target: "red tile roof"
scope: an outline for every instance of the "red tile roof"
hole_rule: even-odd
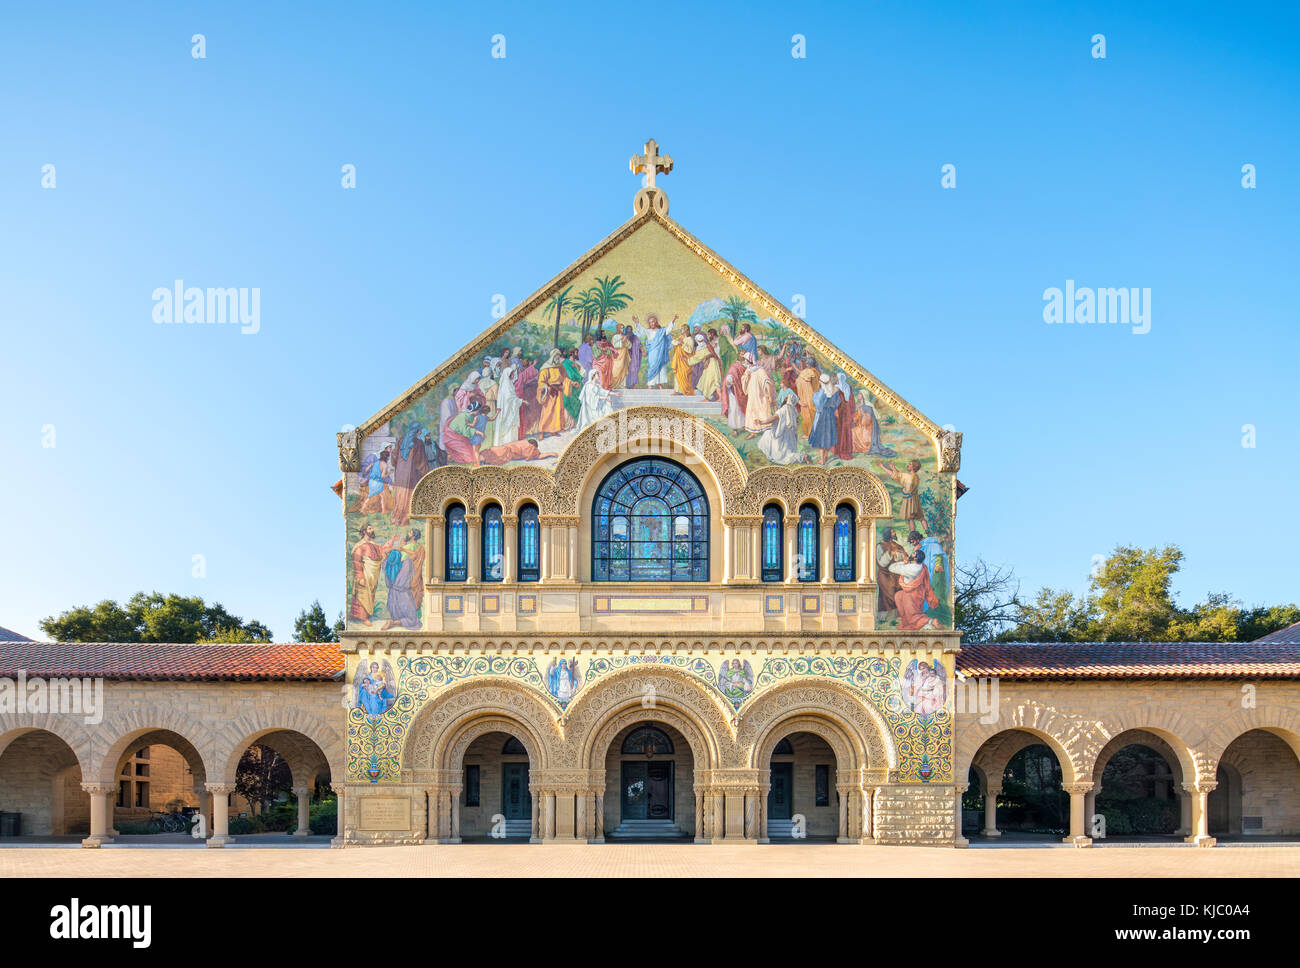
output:
[[[1253,641],[1260,643],[1280,642],[1285,643],[1300,644],[1300,622],[1278,630]]]
[[[21,671],[29,677],[103,678],[110,680],[237,680],[330,681],[341,676],[344,662],[337,643],[237,644],[91,643],[16,642],[0,644],[0,677],[15,678]]]
[[[1300,644],[1248,642],[1244,643],[990,643],[964,644],[957,656],[957,669],[968,676],[1013,679],[1120,679],[1141,678],[1185,679],[1265,678],[1300,679]]]

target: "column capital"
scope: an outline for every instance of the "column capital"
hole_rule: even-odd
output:
[[[331,783],[330,788],[333,792],[340,796],[344,794],[347,788],[346,783]]]
[[[206,792],[216,795],[227,795],[236,791],[236,784],[232,783],[218,783],[209,783],[205,784]]]
[[[1071,783],[1063,783],[1062,787],[1064,791],[1072,795],[1082,795],[1091,792],[1095,784],[1091,781],[1076,781]]]
[[[1194,783],[1185,783],[1182,785],[1184,790],[1189,793],[1202,793],[1207,794],[1213,792],[1217,787],[1217,781],[1212,779],[1199,779]]]
[[[85,792],[91,795],[100,795],[111,794],[117,792],[118,788],[116,784],[89,782],[82,782],[81,789]]]

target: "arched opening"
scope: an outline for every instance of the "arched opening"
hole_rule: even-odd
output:
[[[314,740],[297,730],[273,729],[248,737],[237,747],[238,758],[234,765],[234,791],[228,794],[228,833],[242,842],[269,846],[282,842],[285,837],[330,839],[338,833],[337,798],[331,787],[332,774],[326,755]],[[210,804],[206,813],[211,816]]]
[[[81,786],[83,780],[78,759],[72,748],[58,735],[42,729],[30,729],[12,737],[7,743],[0,739],[0,761],[0,845],[15,839],[74,840],[86,836],[90,830],[90,799]]]
[[[483,509],[481,523],[481,573],[480,577],[483,582],[499,582],[504,580],[505,572],[505,554],[504,521],[501,506],[493,502]]]
[[[774,841],[819,842],[834,841],[840,832],[836,753],[823,737],[810,732],[796,731],[784,736],[776,745],[769,760],[769,788],[766,805],[767,837]]]
[[[851,582],[856,580],[855,564],[856,560],[856,516],[853,507],[848,504],[840,504],[836,510],[833,534],[833,577],[836,582]]]
[[[450,582],[463,582],[468,580],[468,528],[464,505],[455,503],[447,508],[445,515],[445,579]]]
[[[1093,773],[1094,787],[1088,798],[1091,802],[1086,812],[1093,835],[1111,839],[1177,839],[1191,832],[1191,795],[1182,790],[1184,780],[1182,767],[1169,745],[1156,736],[1143,733],[1126,733],[1111,741],[1099,756]]]
[[[798,579],[802,582],[820,582],[820,511],[814,504],[805,504],[800,508],[798,521],[796,541],[796,553],[794,565]]]
[[[157,840],[190,843],[190,832],[203,810],[207,779],[205,763],[194,744],[180,733],[167,729],[141,729],[120,738],[109,751],[103,763],[105,769],[112,763],[112,776],[103,778],[114,787],[108,799],[108,835],[114,838],[149,838],[149,843]]]
[[[673,726],[652,719],[628,725],[616,735],[608,750],[605,764],[606,786],[604,800],[606,837],[612,841],[680,840],[688,838],[695,830],[694,758],[688,740]]]
[[[779,582],[784,580],[785,563],[784,558],[784,513],[781,507],[775,504],[768,504],[763,511],[761,538],[761,580],[765,582]]]
[[[1259,727],[1241,734],[1228,745],[1221,756],[1216,789],[1209,794],[1207,806],[1210,831],[1214,835],[1216,822],[1224,837],[1247,839],[1262,837],[1293,838],[1300,835],[1300,765],[1294,745],[1277,732]]]
[[[963,812],[982,810],[983,826],[972,835],[976,840],[1029,841],[1056,841],[1070,829],[1070,798],[1063,788],[1063,766],[1055,749],[1041,737],[1026,730],[1013,729],[998,733],[982,744],[972,761],[967,790],[963,797]]]
[[[520,508],[518,519],[517,546],[518,578],[519,582],[535,582],[540,580],[540,527],[539,512],[536,504],[526,504]]]
[[[688,469],[674,461],[659,457],[634,459],[620,465],[604,477],[593,498],[591,570],[593,581],[707,581],[709,577],[709,501],[699,481]]]
[[[460,827],[462,840],[501,841],[526,841],[534,838],[534,809],[530,778],[531,763],[527,749],[519,738],[505,731],[491,731],[476,737],[465,750],[462,762],[462,788],[460,796]]]

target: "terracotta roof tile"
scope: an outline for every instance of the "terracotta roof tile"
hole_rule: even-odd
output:
[[[1147,678],[1182,679],[1267,678],[1300,679],[1300,643],[1118,643],[986,643],[964,644],[957,656],[957,669],[967,676],[1012,679],[1114,679]]]
[[[0,677],[15,678],[21,671],[29,677],[102,678],[112,680],[262,680],[329,681],[341,676],[344,663],[337,643],[233,644],[96,643],[8,642],[0,644]]]

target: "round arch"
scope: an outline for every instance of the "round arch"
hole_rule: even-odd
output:
[[[1284,741],[1300,760],[1300,712],[1286,707],[1267,706],[1254,709],[1240,710],[1220,721],[1211,732],[1204,746],[1204,757],[1200,764],[1203,768],[1202,775],[1207,779],[1212,779],[1218,764],[1229,746],[1244,734],[1257,729],[1272,733]]]
[[[1186,744],[1177,736],[1159,727],[1144,726],[1127,728],[1113,735],[1105,745],[1093,753],[1091,770],[1084,775],[1094,783],[1094,792],[1101,792],[1101,780],[1107,763],[1119,751],[1131,745],[1145,746],[1160,755],[1171,768],[1180,783],[1194,783],[1197,776],[1196,764]]]
[[[185,759],[194,777],[195,784],[215,783],[222,775],[220,761],[214,754],[214,740],[209,736],[206,742],[197,743],[189,736],[195,725],[194,721],[174,711],[137,708],[103,725],[104,734],[114,739],[94,761],[89,777],[100,783],[116,785],[117,772],[122,762],[132,750],[152,745],[170,746]]]
[[[1049,708],[1032,702],[1003,709],[995,723],[985,724],[977,722],[957,731],[957,749],[954,762],[954,776],[964,777],[986,744],[1005,733],[1021,732],[1048,746],[1056,756],[1061,768],[1063,784],[1073,783],[1090,776],[1092,772],[1083,765],[1089,762],[1084,751],[1084,743],[1077,725]],[[985,765],[989,779],[1001,780],[1001,773],[994,773]],[[1011,755],[1030,743],[1026,742],[1017,747]]]
[[[219,736],[216,759],[223,771],[214,781],[233,783],[238,764],[247,749],[272,737],[279,740],[284,749],[269,741],[263,743],[274,749],[286,759],[305,766],[319,754],[333,777],[342,777],[344,773],[345,753],[343,741],[337,730],[310,714],[295,709],[258,709],[240,716],[227,724]],[[295,784],[299,780],[295,770]]]
[[[527,750],[534,769],[546,768],[554,763],[564,740],[553,712],[533,690],[512,680],[485,677],[458,684],[436,694],[428,701],[412,722],[403,751],[402,771],[456,768],[450,761],[453,755],[462,757],[472,739],[491,731],[505,732],[518,738]],[[495,729],[485,728],[487,723],[498,724]],[[475,734],[468,741],[464,738],[471,732]]]
[[[751,699],[747,705],[737,740],[744,755],[743,765],[753,768],[765,768],[772,753],[768,750],[764,759],[762,745],[782,721],[799,715],[834,725],[841,733],[849,755],[848,767],[890,772],[898,768],[897,752],[888,725],[880,711],[864,696],[838,683],[815,679],[793,679],[769,687]],[[770,741],[773,748],[780,737]]]
[[[0,714],[0,756],[11,743],[25,734],[35,730],[47,732],[62,740],[73,752],[81,769],[83,778],[88,779],[93,775],[91,769],[93,764],[91,736],[85,725],[68,716],[56,714]]]
[[[687,738],[698,770],[720,768],[735,746],[729,719],[720,697],[695,676],[673,667],[650,664],[634,664],[617,671],[578,692],[566,715],[566,730],[570,738],[569,748],[577,755],[570,765],[587,770],[603,770],[605,753],[613,739],[622,728],[641,719],[667,722]],[[653,705],[645,706],[646,696],[652,697]]]

